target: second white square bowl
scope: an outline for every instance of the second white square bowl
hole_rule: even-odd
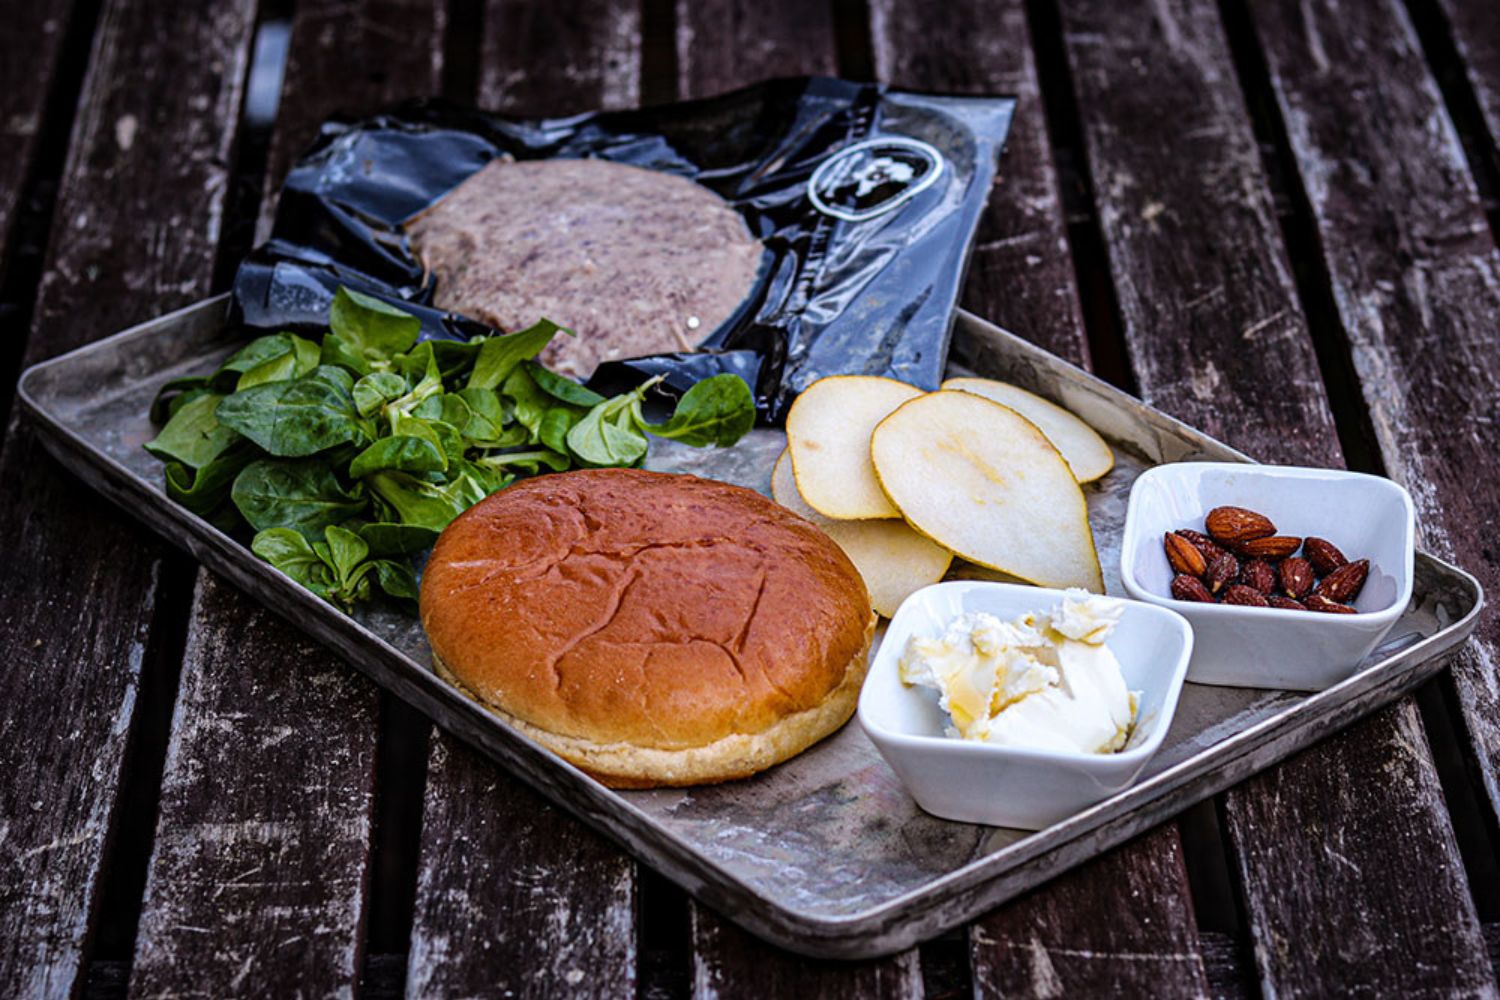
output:
[[[1187,679],[1195,683],[1311,691],[1324,689],[1349,677],[1390,630],[1410,602],[1413,585],[1415,524],[1413,504],[1405,489],[1385,478],[1337,470],[1228,463],[1186,463],[1160,465],[1140,475],[1130,492],[1122,545],[1121,581],[1130,597],[1180,612],[1192,625],[1196,643]],[[1279,534],[1331,540],[1350,560],[1369,559],[1369,576],[1353,605],[1359,614],[1351,615],[1185,602],[1169,596],[1173,572],[1164,556],[1164,533],[1184,528],[1204,531],[1204,517],[1214,506],[1242,506],[1271,518]]]
[[[861,692],[858,714],[863,729],[923,810],[946,819],[1023,829],[1040,829],[1068,817],[1130,785],[1161,746],[1175,711],[1193,646],[1193,636],[1184,617],[1166,609],[1123,599],[1124,613],[1106,643],[1119,661],[1128,689],[1140,692],[1136,725],[1127,746],[1118,753],[1093,754],[1014,748],[945,736],[948,721],[931,689],[907,687],[899,678],[899,662],[911,636],[940,637],[954,619],[968,612],[987,612],[1003,620],[1058,608],[1066,593],[1060,590],[980,581],[953,581],[925,587],[908,597],[891,620]]]

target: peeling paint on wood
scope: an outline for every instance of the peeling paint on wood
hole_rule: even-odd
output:
[[[1059,997],[1119,995],[1202,996],[1208,989],[1177,828],[1170,823],[1067,874],[991,914],[971,928],[971,954],[976,994],[983,997],[1022,995]]]
[[[841,997],[880,998],[905,998],[922,996],[923,986],[917,951],[912,950],[878,961],[849,962],[813,960],[770,947],[699,904],[693,902],[691,913],[692,938],[694,943],[692,993],[694,1000],[755,1000],[784,997],[800,1000],[830,1000]]]
[[[1448,22],[1450,35],[1476,97],[1489,137],[1484,153],[1488,156],[1493,169],[1500,172],[1500,21],[1492,4],[1479,0],[1437,0]]]
[[[431,744],[407,985],[408,997],[489,995],[609,997],[633,997],[636,977],[636,876],[634,863],[616,848],[445,734],[434,732]],[[639,71],[639,13],[636,5],[583,0],[557,5],[492,0],[485,11],[480,88],[483,105],[543,116],[637,103]]]
[[[1418,507],[1420,544],[1474,572],[1492,593],[1500,584],[1500,549],[1474,539],[1492,539],[1497,528],[1495,430],[1500,411],[1500,259],[1461,145],[1403,7],[1386,1],[1357,7],[1310,0],[1296,9],[1278,3],[1253,10],[1274,88],[1318,233],[1335,301],[1387,472],[1410,490]],[[1500,816],[1500,621],[1492,610],[1482,619],[1469,648],[1452,659],[1452,675],[1466,729],[1491,810]],[[1488,969],[1471,969],[1472,974],[1493,986]],[[1480,90],[1482,102],[1493,113],[1493,95]],[[1326,53],[1322,62],[1309,57],[1314,46]]]
[[[1097,199],[1132,362],[1144,395],[1172,413],[1265,460],[1331,466],[1343,464],[1336,436],[1216,5],[1205,0],[1161,0],[1149,19],[1103,0],[1067,0],[1063,18]],[[1425,740],[1412,740],[1416,709],[1409,699],[1225,795],[1225,819],[1237,856],[1264,988],[1270,994],[1410,981],[1417,974],[1434,991],[1466,989],[1476,945],[1472,904]],[[1424,906],[1405,907],[1371,871],[1403,871],[1405,883],[1424,886]],[[1328,844],[1365,863],[1354,867],[1329,863]],[[1381,941],[1378,949],[1342,952],[1345,941]],[[1279,934],[1294,947],[1278,947]]]
[[[322,122],[336,112],[355,115],[372,113],[403,100],[440,93],[445,35],[448,23],[448,3],[425,0],[370,0],[352,4],[347,0],[307,0],[296,5],[275,132],[271,140],[257,239],[268,237],[277,193],[294,160],[315,140]]]
[[[678,92],[683,99],[702,97],[748,85],[768,76],[834,73],[837,51],[831,7],[823,3],[777,2],[765,5],[726,0],[699,3],[680,0],[677,5]],[[846,963],[822,963],[780,950],[735,927],[723,917],[695,901],[690,903],[694,978],[693,990],[695,997],[816,996],[856,995],[903,996],[920,993],[920,964],[915,949],[887,959]]]
[[[1087,366],[1089,358],[1024,7],[1020,1],[951,4],[941,20],[916,1],[879,0],[871,5],[871,34],[878,76],[894,84],[945,91],[1016,94],[1020,101],[966,283],[964,305],[1066,358]],[[978,994],[1086,994],[1135,988],[1180,993],[1200,992],[1206,987],[1177,827],[1169,824],[986,916],[970,929],[971,962]],[[1142,955],[1173,956],[1143,961]]]
[[[635,878],[634,864],[610,844],[451,737],[441,732],[433,734],[406,996],[514,996],[633,997],[636,989]]]
[[[372,684],[201,571],[164,782],[161,816],[140,928],[131,990],[137,995],[350,995],[359,976],[366,911],[379,696]],[[300,4],[294,18],[281,109],[272,138],[270,176],[278,177],[324,118],[338,110],[368,109],[407,93],[437,89],[445,8],[410,3]]]
[[[178,697],[163,775],[160,808],[131,977],[132,997],[351,996],[358,977],[368,875],[378,699],[372,684],[307,637],[205,572],[194,601]]]
[[[1024,6],[1021,1],[949,3],[940,19],[917,0],[873,0],[869,9],[877,78],[895,85],[959,93],[1015,95],[1018,107],[999,165],[998,175],[980,224],[961,306],[1075,363],[1088,367],[1089,355],[1059,191]]]
[[[771,77],[806,74],[834,76],[837,72],[835,37],[831,3],[802,0],[676,0],[676,47],[680,97],[705,97]]]
[[[29,429],[12,420],[0,458],[0,539],[9,558],[28,572],[0,576],[5,697],[0,705],[0,873],[0,996],[65,996],[81,988],[81,964],[98,896],[102,857],[115,818],[121,768],[145,650],[157,616],[156,597],[164,548],[61,471],[42,453]],[[189,13],[138,0],[114,0],[102,10],[58,197],[55,228],[24,360],[38,361],[200,297],[208,291],[253,19],[249,0]],[[142,123],[127,154],[119,150],[114,125],[128,114]],[[195,108],[191,97],[207,95],[209,104]]]
[[[72,2],[55,3],[22,3],[7,11],[5,31],[0,33],[0,145],[6,152],[0,159],[0,277],[4,276],[12,247],[10,232],[41,131],[41,124],[57,68],[62,44],[72,12]]]
[[[640,9],[638,0],[567,0],[555,3],[538,3],[525,0],[489,0],[485,12],[478,101],[481,107],[530,115],[560,115],[605,108],[627,108],[639,103],[640,70]]]

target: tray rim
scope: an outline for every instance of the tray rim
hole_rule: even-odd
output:
[[[958,924],[1092,857],[1390,702],[1440,667],[1438,658],[1468,638],[1485,604],[1483,586],[1468,571],[1419,549],[1415,557],[1456,578],[1473,594],[1468,611],[1436,632],[1320,692],[1314,692],[1086,810],[869,907],[838,914],[817,914],[789,907],[728,870],[639,807],[528,740],[352,618],[334,610],[257,559],[226,534],[177,505],[110,455],[97,450],[48,408],[35,391],[35,383],[81,359],[217,310],[219,323],[227,319],[228,293],[190,304],[25,368],[17,383],[17,397],[52,455],[137,521],[234,583],[377,683],[411,703],[444,728],[707,903],[776,945],[816,957],[865,958],[890,954]],[[1073,378],[1220,454],[1253,464],[1253,459],[1076,366],[971,313],[957,309],[954,324],[978,324],[986,336],[1024,354],[1038,355]],[[329,638],[342,629],[372,646],[379,663]],[[1030,880],[1016,876],[1071,848],[1074,853]],[[1305,740],[1297,739],[1325,717],[1337,720]],[[1166,801],[1182,786],[1194,789],[1183,802]],[[475,729],[486,731],[499,747],[486,741]],[[1249,769],[1229,766],[1253,758]]]

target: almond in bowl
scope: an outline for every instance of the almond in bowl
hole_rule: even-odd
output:
[[[1142,474],[1131,488],[1122,547],[1121,581],[1131,597],[1178,611],[1192,623],[1196,639],[1189,682],[1294,690],[1321,690],[1349,678],[1388,634],[1411,600],[1414,562],[1414,507],[1406,490],[1385,478],[1336,470],[1221,463],[1186,463],[1161,465]]]

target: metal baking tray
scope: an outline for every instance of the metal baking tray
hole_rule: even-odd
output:
[[[385,609],[348,617],[280,575],[231,538],[165,497],[160,464],[140,447],[154,434],[146,413],[156,389],[169,378],[209,372],[244,338],[227,326],[227,298],[221,295],[26,370],[19,393],[51,453],[81,478],[172,542],[349,660],[352,664],[731,919],[780,946],[814,956],[857,958],[891,953],[954,927],[1305,747],[1409,691],[1440,667],[1439,656],[1469,636],[1483,601],[1473,576],[1432,556],[1417,554],[1414,599],[1385,642],[1351,679],[1317,694],[1187,684],[1163,748],[1133,787],[1048,829],[1035,833],[942,821],[920,811],[854,722],[798,757],[751,779],[701,789],[610,791],[511,729],[435,676],[416,617]],[[1072,409],[1110,440],[1119,458],[1114,472],[1086,491],[1109,592],[1119,594],[1118,563],[1125,501],[1135,476],[1155,463],[1250,459],[979,318],[961,313],[955,322],[954,367],[1017,382]],[[653,450],[648,466],[709,475],[764,489],[783,439],[779,432],[759,429],[733,450],[702,452],[672,447]]]

